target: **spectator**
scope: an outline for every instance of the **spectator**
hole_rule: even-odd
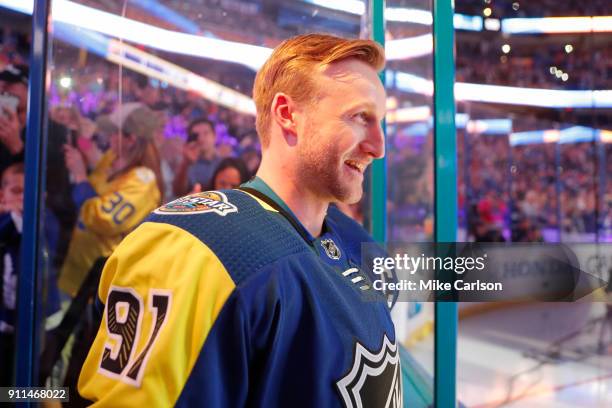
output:
[[[506,209],[505,203],[500,199],[496,193],[492,191],[488,191],[482,199],[478,202],[477,207],[478,215],[485,223],[495,225],[499,227],[503,227]]]
[[[62,290],[71,295],[75,294],[91,267],[98,258],[109,256],[125,235],[138,225],[152,210],[160,204],[163,187],[159,154],[154,141],[155,133],[159,127],[158,116],[148,108],[138,103],[125,104],[121,110],[98,119],[98,127],[100,131],[110,133],[110,150],[88,179],[84,160],[80,151],[69,144],[64,146],[66,163],[74,182],[72,197],[80,211],[77,225],[74,230],[68,253],[60,274],[59,285]]]
[[[69,185],[68,172],[64,165],[60,147],[69,140],[70,134],[67,128],[50,119],[47,129],[48,140],[47,159],[47,184],[46,205],[53,213],[59,223],[59,234],[57,251],[52,252],[52,264],[57,267],[61,264],[67,249],[67,243],[74,224],[76,211],[72,202],[68,198]],[[5,115],[0,114],[0,172],[13,163],[24,162],[24,145],[26,129],[26,125],[29,71],[26,65],[9,65],[0,74],[0,90],[16,97],[19,101],[15,114],[5,111]]]
[[[5,93],[13,96],[18,99],[18,104],[15,112],[3,107],[0,113],[0,174],[10,165],[17,162],[23,162],[27,104],[28,82],[28,70],[27,66],[21,65],[8,65],[0,74],[0,93]]]
[[[22,163],[14,163],[5,169],[2,175],[0,183],[0,314],[0,361],[2,361],[2,370],[0,370],[0,386],[7,386],[12,385],[14,346],[14,329],[16,322],[17,283],[20,270],[20,248],[23,220],[24,167]],[[59,294],[56,284],[56,276],[55,271],[52,267],[48,272],[49,277],[45,305],[45,312],[47,317],[59,311]],[[48,251],[55,251],[58,228],[57,221],[48,209],[45,214],[45,231],[43,245]]]
[[[1,301],[0,306],[0,358],[3,362],[2,377],[0,381],[0,386],[7,386],[11,384],[14,348],[14,328],[16,316],[17,280],[18,275],[20,242],[22,222],[24,177],[22,164],[16,163],[6,168],[2,175],[1,185],[0,216],[0,255],[2,255],[0,266],[2,273],[0,283],[1,288],[0,297]]]
[[[475,242],[504,242],[506,241],[502,233],[499,228],[494,225],[488,223],[478,219],[473,227],[473,237]]]
[[[213,122],[205,118],[199,118],[190,123],[188,130],[188,137],[187,142],[183,149],[183,160],[177,171],[174,181],[174,196],[182,196],[188,193],[197,183],[201,186],[205,186],[209,184],[214,170],[218,165],[220,160],[217,154],[215,144],[217,138]]]
[[[167,138],[164,131],[167,121],[167,117],[164,111],[154,111],[158,119],[158,126],[154,134],[154,140],[157,148],[160,153],[160,167],[164,188],[162,192],[162,202],[172,201],[174,199],[173,186],[175,162],[177,162],[176,158],[180,156],[180,150],[176,150],[177,142],[181,144],[184,143],[182,139],[174,137],[172,138]]]
[[[140,74],[133,74],[135,85],[135,95],[138,101],[144,104],[148,107],[152,109],[158,109],[164,107],[160,100],[161,99],[159,89],[158,87],[154,87],[148,77],[144,75]]]
[[[512,242],[543,242],[543,238],[540,230],[529,218],[525,217],[520,219],[513,227],[512,232]]]
[[[236,155],[234,149],[237,144],[237,140],[230,136],[226,136],[219,141],[218,145],[216,150],[219,158],[223,159],[233,157]]]
[[[244,150],[240,156],[242,160],[246,163],[247,169],[250,175],[254,175],[257,171],[261,162],[261,155],[260,151],[253,148],[249,148]]]
[[[212,190],[233,189],[246,182],[250,178],[245,163],[239,158],[225,158],[220,162],[213,175],[208,190]]]
[[[57,106],[51,110],[50,114],[52,119],[61,124],[65,126],[72,131],[80,133],[80,128],[82,119],[80,113],[76,107],[61,106]]]

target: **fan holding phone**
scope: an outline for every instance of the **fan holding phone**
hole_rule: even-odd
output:
[[[26,123],[27,98],[28,86],[28,67],[20,65],[8,65],[0,74],[0,172],[10,165],[17,162],[23,161],[24,137],[24,131]]]
[[[206,118],[200,118],[191,122],[188,127],[188,137],[183,149],[183,159],[176,174],[173,185],[174,195],[178,197],[188,194],[196,185],[207,186],[216,168],[221,160],[216,151],[216,144],[217,138],[214,123]]]

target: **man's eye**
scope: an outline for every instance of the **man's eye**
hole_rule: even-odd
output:
[[[359,122],[363,124],[368,124],[370,121],[370,117],[367,113],[363,112],[362,112],[355,115],[354,116],[355,119]]]

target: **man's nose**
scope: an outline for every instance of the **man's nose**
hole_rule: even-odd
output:
[[[369,129],[367,136],[362,145],[362,150],[373,158],[376,159],[384,157],[385,153],[385,136],[381,124],[377,124]]]

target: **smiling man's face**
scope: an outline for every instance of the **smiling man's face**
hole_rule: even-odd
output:
[[[304,109],[304,121],[299,127],[297,165],[300,185],[324,200],[352,203],[359,201],[363,194],[363,173],[372,160],[384,156],[384,136],[380,125],[385,113],[385,91],[374,69],[367,64],[355,59],[348,59],[317,69],[312,79],[318,88],[317,98]]]

